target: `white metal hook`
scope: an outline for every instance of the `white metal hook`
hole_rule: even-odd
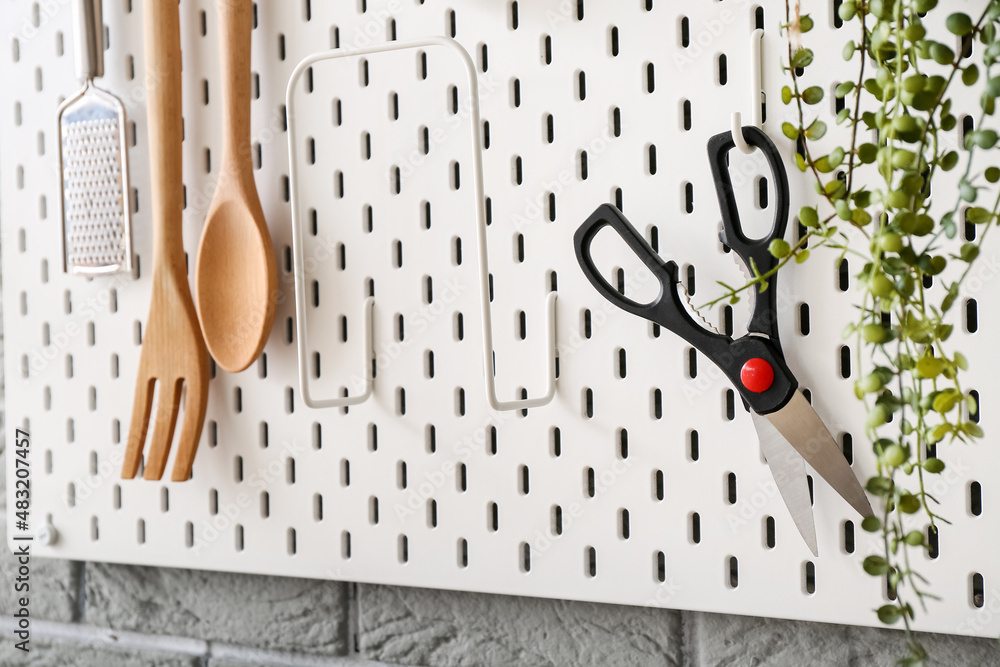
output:
[[[374,358],[374,330],[373,323],[374,297],[367,297],[363,303],[363,322],[364,362],[360,376],[363,380],[363,391],[359,395],[324,399],[313,399],[308,383],[307,352],[307,337],[305,323],[305,295],[304,272],[296,271],[296,305],[297,339],[300,385],[300,391],[303,402],[308,408],[333,408],[354,406],[365,402],[372,395],[374,387],[373,370],[369,365]],[[301,266],[301,238],[297,243],[295,257],[296,267]]]
[[[400,49],[398,44],[393,44],[387,47],[376,47],[355,51],[344,51],[336,50],[312,55],[300,62],[290,77],[286,93],[286,106],[288,118],[289,168],[293,247],[293,272],[295,295],[297,355],[301,398],[306,406],[313,409],[349,407],[363,403],[371,397],[374,389],[373,369],[370,365],[374,357],[374,298],[370,296],[363,301],[363,326],[364,360],[360,376],[363,380],[363,391],[357,395],[322,399],[314,398],[309,384],[307,312],[305,279],[304,242],[302,237],[298,171],[298,146],[296,125],[292,120],[295,115],[295,90],[301,77],[318,61]]]
[[[764,33],[763,29],[755,29],[751,36],[751,56],[750,60],[751,78],[750,86],[751,90],[751,121],[754,126],[759,128],[762,123],[762,100],[763,96],[762,75],[762,49]],[[748,155],[753,153],[755,149],[746,143],[742,130],[743,126],[741,112],[733,112],[732,117],[732,134],[735,145],[741,152]]]
[[[541,407],[553,401],[556,388],[556,310],[557,292],[550,292],[546,299],[546,382],[545,391],[540,397],[505,401],[500,401],[497,396],[495,372],[492,320],[490,296],[485,196],[483,168],[479,86],[475,65],[470,55],[459,43],[443,37],[439,42],[454,47],[461,54],[466,66],[470,91],[470,108],[472,120],[472,132],[476,209],[481,301],[481,318],[483,334],[483,349],[487,398],[490,408],[496,411],[510,411]]]
[[[298,142],[295,123],[291,122],[295,114],[294,92],[302,76],[318,61],[435,46],[445,46],[455,51],[461,58],[467,74],[470,91],[470,98],[477,233],[486,393],[489,406],[496,411],[510,411],[541,407],[551,402],[555,396],[556,374],[556,340],[555,317],[557,294],[551,291],[546,300],[546,352],[547,356],[545,393],[536,398],[502,401],[498,400],[494,370],[494,353],[490,297],[485,194],[483,169],[479,90],[475,64],[466,50],[455,40],[448,38],[429,38],[360,49],[339,49],[313,54],[299,63],[291,75],[286,92],[286,107],[289,118],[288,132],[293,242],[297,343],[300,386],[303,401],[310,408],[345,407],[365,402],[373,393],[373,379],[368,365],[374,357],[373,332],[372,324],[374,299],[370,297],[364,302],[365,316],[364,342],[365,347],[364,391],[359,396],[330,399],[313,399],[308,386],[308,343],[306,325],[306,298],[300,204],[297,183]]]

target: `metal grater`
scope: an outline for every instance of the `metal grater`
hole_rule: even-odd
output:
[[[132,272],[131,218],[128,203],[129,184],[125,132],[125,108],[118,98],[94,85],[94,78],[103,76],[103,28],[101,0],[75,0],[73,7],[76,34],[76,69],[78,78],[85,82],[83,89],[60,105],[57,117],[59,128],[59,164],[65,271],[77,275],[92,276]]]

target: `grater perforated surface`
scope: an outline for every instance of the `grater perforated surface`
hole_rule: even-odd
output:
[[[65,115],[62,127],[62,147],[64,163],[64,202],[67,230],[68,266],[92,268],[125,266],[129,258],[126,240],[126,202],[124,198],[121,131],[117,115],[103,113],[104,106],[93,108],[77,108],[71,113]]]
[[[14,31],[0,57],[0,75],[15,94],[0,102],[0,176],[9,425],[32,431],[33,518],[50,519],[60,538],[35,554],[66,558],[351,580],[866,624],[888,592],[861,571],[861,560],[878,547],[846,505],[820,480],[815,485],[819,558],[801,543],[754,444],[752,425],[722,374],[686,344],[604,304],[576,267],[571,234],[600,202],[616,202],[664,257],[677,260],[696,305],[714,295],[714,280],[741,280],[717,239],[720,217],[705,152],[707,138],[728,128],[733,110],[749,117],[746,63],[751,30],[764,27],[765,93],[779,100],[782,2],[627,0],[257,2],[253,40],[253,147],[257,183],[278,256],[281,288],[274,330],[261,361],[236,377],[219,372],[211,383],[209,414],[191,482],[177,484],[118,480],[149,293],[151,261],[140,2],[106,3],[106,87],[126,102],[135,249],[133,275],[88,280],[62,275],[58,220],[48,205],[60,196],[49,137],[58,103],[76,87],[64,35],[70,35],[70,9],[24,0],[0,0],[0,18]],[[308,410],[297,392],[285,86],[296,63],[315,51],[440,35],[457,38],[479,67],[497,374],[500,396],[536,395],[544,375],[544,297],[556,289],[559,378],[554,403],[525,413],[493,413],[486,409],[468,154],[472,151],[462,69],[432,51],[348,59],[307,76],[297,124],[307,198],[304,230],[313,382],[325,396],[352,393],[365,372],[361,335],[364,299],[373,297],[376,378],[371,399],[348,409]],[[1000,455],[989,439],[979,448],[940,448],[949,469],[933,490],[953,524],[942,528],[937,557],[921,556],[920,568],[944,600],[917,619],[920,629],[987,636],[1000,635],[1000,564],[997,560]],[[875,468],[851,386],[859,371],[840,332],[853,314],[853,267],[818,254],[778,282],[783,345],[788,361],[863,478]],[[221,148],[217,31],[213,1],[180,0],[184,65],[185,247],[193,254],[218,173]],[[991,359],[997,246],[991,238],[982,268],[964,294],[965,316],[953,337],[971,359]],[[766,225],[771,189],[753,156],[733,155],[734,181],[750,218]],[[653,282],[612,239],[595,246],[595,260],[635,299],[648,294]],[[982,426],[990,433],[996,383],[986,362],[970,370],[969,381],[980,393]],[[818,54],[841,52],[831,1],[811,38]],[[722,330],[739,332],[747,313],[743,304],[704,313]],[[794,150],[778,130],[785,110],[771,102],[764,127],[787,156]],[[789,163],[794,211],[812,187]],[[838,59],[823,62],[825,77],[851,76]]]

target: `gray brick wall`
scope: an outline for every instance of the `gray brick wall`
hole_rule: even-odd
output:
[[[346,630],[348,605],[344,585],[340,583],[286,578],[101,564],[92,564],[87,569],[84,614],[88,622],[116,629],[144,631],[154,626],[160,633],[258,646],[262,648],[325,655],[342,655],[347,651]]]
[[[399,664],[464,666],[483,665],[587,665],[612,667],[638,665],[683,665],[683,636],[679,612],[608,605],[461,593],[412,588],[365,585],[358,587],[358,645],[363,656]]]

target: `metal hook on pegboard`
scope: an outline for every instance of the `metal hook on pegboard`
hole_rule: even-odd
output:
[[[295,121],[295,91],[301,79],[317,62],[335,59],[433,46],[445,46],[456,52],[461,58],[468,77],[473,153],[478,253],[486,392],[488,404],[494,411],[514,411],[545,406],[554,399],[556,380],[556,341],[555,318],[557,294],[551,291],[546,298],[546,391],[539,397],[504,401],[499,401],[496,385],[488,257],[485,190],[483,171],[480,101],[476,68],[471,56],[457,41],[447,38],[430,38],[361,49],[336,49],[311,55],[297,65],[289,80],[286,95],[290,173],[298,363],[301,391],[305,404],[311,408],[346,407],[363,403],[373,394],[373,375],[367,367],[374,355],[373,324],[374,298],[368,297],[364,303],[364,341],[365,349],[364,390],[358,396],[315,400],[311,394],[308,379],[308,336],[306,322],[306,293],[298,173],[298,142]]]
[[[751,68],[751,124],[759,129],[762,124],[762,99],[763,95],[762,76],[762,49],[764,33],[764,29],[756,29],[751,35],[751,55],[750,60]],[[752,146],[748,145],[744,138],[742,131],[742,116],[740,112],[733,112],[732,117],[732,133],[736,148],[746,155],[752,154],[755,150]]]

